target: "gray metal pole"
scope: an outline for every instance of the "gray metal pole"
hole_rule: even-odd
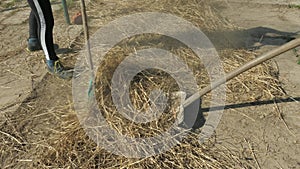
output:
[[[66,0],[62,0],[62,4],[64,12],[64,16],[66,21],[66,23],[70,25],[71,24],[70,21],[68,10],[68,9],[67,5]]]

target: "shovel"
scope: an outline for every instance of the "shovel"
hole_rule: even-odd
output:
[[[183,108],[193,110],[189,108],[191,107],[195,107],[199,105],[199,99],[201,103],[201,97],[216,88],[237,76],[250,69],[268,60],[273,58],[294,48],[298,46],[300,46],[300,38],[291,41],[275,49],[268,52],[249,62],[235,70],[229,73],[222,78],[217,80],[213,82],[208,86],[200,90],[199,93],[195,93],[195,94],[191,96],[183,102]],[[191,114],[185,115],[184,119],[185,123],[188,127],[193,127],[194,125],[195,119],[197,119],[196,121],[200,120],[202,125],[203,125],[205,121],[203,115],[199,115],[198,112],[196,112]],[[185,112],[189,112],[191,111],[187,111]]]

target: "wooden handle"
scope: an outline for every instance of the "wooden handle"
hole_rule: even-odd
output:
[[[81,10],[83,23],[84,33],[86,44],[87,56],[86,58],[88,62],[91,73],[92,78],[94,76],[93,71],[94,68],[93,67],[92,57],[90,48],[89,35],[88,19],[87,18],[85,2],[84,0],[81,0]]]
[[[186,107],[198,99],[202,96],[208,93],[212,90],[223,84],[242,73],[266,61],[285,52],[294,48],[298,46],[300,46],[300,38],[294,40],[271,51],[249,62],[235,70],[229,73],[224,77],[216,81],[211,83],[212,84],[200,90],[200,92],[193,95],[186,100],[185,101],[183,104],[184,107]]]

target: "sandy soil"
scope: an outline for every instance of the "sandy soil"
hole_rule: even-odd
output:
[[[61,120],[69,118],[75,118],[74,114],[64,114],[64,112],[73,112],[72,103],[71,83],[57,78],[47,73],[43,60],[42,52],[29,53],[25,51],[28,28],[27,19],[29,7],[23,7],[9,10],[1,11],[0,20],[1,41],[0,46],[0,90],[0,135],[1,143],[0,168],[31,168],[36,165],[36,160],[31,158],[43,153],[44,147],[51,148],[47,142],[48,136],[58,134],[64,131]],[[235,152],[242,162],[248,164],[254,168],[264,168],[271,169],[275,168],[294,169],[300,168],[300,126],[299,122],[300,114],[299,110],[300,104],[300,65],[297,65],[297,59],[294,52],[290,51],[276,58],[280,73],[279,77],[285,90],[290,98],[279,98],[275,100],[227,105],[224,115],[216,133],[217,142],[216,146]],[[244,29],[236,32],[219,32],[208,35],[218,48],[224,48],[216,43],[221,36],[231,41],[227,48],[246,48],[250,50],[254,50],[259,53],[263,53],[287,42],[292,37],[297,37],[300,31],[300,9],[287,7],[291,4],[297,4],[297,1],[247,1],[229,0],[223,1],[215,0],[215,7],[221,14],[233,23]],[[55,38],[62,48],[69,48],[82,30],[79,26],[69,26],[65,24],[59,7],[54,7],[58,10],[56,17]],[[65,63],[70,64],[75,63],[76,53],[61,53],[60,56]],[[72,12],[81,9],[77,6],[74,6]],[[94,22],[102,22],[100,18],[94,18]],[[6,151],[6,148],[15,147],[10,151]],[[42,119],[52,119],[46,121]]]
[[[226,111],[222,121],[222,125],[219,127],[218,134],[222,143],[233,145],[237,151],[243,150],[251,158],[256,158],[257,162],[252,166],[255,168],[300,168],[299,154],[300,148],[299,142],[300,134],[299,129],[300,125],[299,120],[300,114],[299,109],[300,105],[299,101],[300,91],[300,78],[299,74],[300,70],[300,66],[296,64],[298,59],[294,51],[290,51],[279,56],[274,59],[278,65],[280,73],[279,77],[285,90],[294,100],[280,100],[276,103],[264,104],[257,103],[243,106],[232,106],[237,108]],[[296,8],[289,8],[288,5],[300,3],[293,1],[251,1],[246,2],[242,1],[226,0],[228,1],[215,3],[221,14],[231,22],[240,27],[250,31],[240,37],[248,42],[245,46],[246,48],[253,49],[260,53],[263,53],[279,46],[286,42],[286,36],[297,37],[300,30],[300,9]],[[233,138],[228,137],[233,135]]]

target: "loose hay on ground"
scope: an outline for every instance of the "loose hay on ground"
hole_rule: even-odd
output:
[[[100,148],[96,148],[96,144],[88,138],[78,124],[66,129],[67,134],[60,136],[59,141],[54,145],[55,150],[50,151],[41,159],[46,166],[61,167],[71,166],[76,167],[98,168],[167,168],[226,168],[247,167],[239,159],[228,152],[217,150],[213,146],[213,142],[202,145],[198,143],[197,134],[192,133],[181,143],[164,154],[142,159],[128,159],[124,157],[111,154]],[[161,120],[160,123],[154,122],[149,124],[148,128],[143,125],[134,124],[120,115],[112,103],[110,92],[111,86],[110,82],[114,71],[120,62],[127,56],[137,50],[153,47],[162,48],[173,52],[185,60],[194,73],[200,89],[209,84],[209,79],[200,60],[194,54],[191,50],[179,42],[172,40],[171,46],[168,38],[160,35],[141,35],[124,41],[115,46],[106,57],[98,71],[96,83],[96,95],[99,100],[105,100],[105,104],[98,105],[101,111],[105,115],[106,119],[111,126],[121,133],[135,137],[148,136],[152,136],[164,131],[172,120],[172,116],[165,115],[165,120]],[[153,11],[170,12],[185,18],[206,31],[212,31],[228,29],[233,29],[234,27],[216,14],[208,3],[203,1],[170,1],[166,0],[159,3],[152,1],[143,2],[139,1],[131,1],[137,4],[138,8],[132,10],[131,3],[122,1],[116,2],[119,8],[115,10],[114,17],[127,13],[139,11]],[[277,76],[278,71],[271,62],[266,62],[237,77],[231,81],[227,83],[227,103],[234,103],[260,100],[265,99],[272,99],[283,94],[278,81]],[[159,87],[170,93],[179,90],[174,81],[171,77],[156,70],[148,70],[138,75],[135,80],[131,85],[131,100],[137,108],[148,108],[149,104],[147,103],[149,91],[154,88]],[[219,52],[224,67],[225,73],[231,71],[256,57],[255,53],[244,50],[233,50],[227,49]],[[98,8],[91,4],[90,14],[98,15],[92,10]],[[203,97],[204,105],[208,104],[210,96]],[[106,19],[113,18],[109,10]]]
[[[96,146],[94,142],[86,136],[78,121],[74,112],[64,109],[64,113],[69,114],[68,118],[59,120],[63,121],[63,132],[59,134],[53,134],[47,142],[50,146],[44,148],[37,154],[38,162],[38,166],[58,168],[174,168],[245,168],[249,165],[243,163],[239,156],[235,156],[230,152],[215,148],[213,139],[208,143],[201,145],[197,142],[198,138],[196,133],[192,133],[179,144],[166,153],[152,157],[140,159],[130,159],[110,153]],[[129,40],[133,46],[126,45],[126,40],[118,46],[107,55],[105,64],[98,71],[96,84],[97,86],[96,95],[98,99],[104,98],[108,104],[102,105],[98,105],[105,115],[112,126],[123,134],[125,133],[138,138],[140,132],[145,136],[158,134],[168,128],[169,122],[174,120],[172,113],[167,112],[165,117],[168,121],[161,120],[160,123],[150,123],[146,131],[144,126],[130,123],[119,115],[112,104],[110,96],[110,81],[113,71],[126,55],[133,52],[133,47],[138,42],[144,41],[149,43],[141,45],[141,49],[147,47],[158,47],[170,50],[181,57],[185,60],[194,73],[200,88],[202,88],[210,83],[201,61],[185,46],[177,42],[170,47],[168,41],[167,37],[155,35],[142,35]],[[91,2],[89,12],[90,17],[99,16],[99,2],[103,2],[102,19],[108,22],[119,16],[140,11],[156,11],[172,13],[188,20],[203,30],[212,32],[219,30],[234,29],[234,26],[214,12],[213,7],[206,1],[183,0],[143,1],[122,1],[114,2],[116,9],[106,8],[104,1],[97,0]],[[270,99],[283,95],[277,76],[278,71],[271,62],[266,62],[237,77],[231,81],[227,83],[227,103],[233,103]],[[151,88],[161,87],[166,91],[171,93],[178,90],[178,88],[171,77],[156,70],[140,73],[132,84],[131,97],[133,103],[139,108],[146,108],[150,106],[147,103],[147,94]],[[233,70],[250,60],[256,57],[255,53],[244,50],[227,50],[218,51],[222,61],[226,72]],[[210,96],[209,94],[203,97],[203,106],[208,104]],[[4,141],[11,143],[13,140],[7,137],[2,137]],[[5,148],[9,149],[10,144],[6,144]],[[152,43],[154,42],[166,42],[164,43]],[[146,93],[144,96],[139,93]],[[39,111],[38,106],[35,111]],[[55,112],[59,112],[58,107]],[[153,78],[157,79],[155,82]]]

